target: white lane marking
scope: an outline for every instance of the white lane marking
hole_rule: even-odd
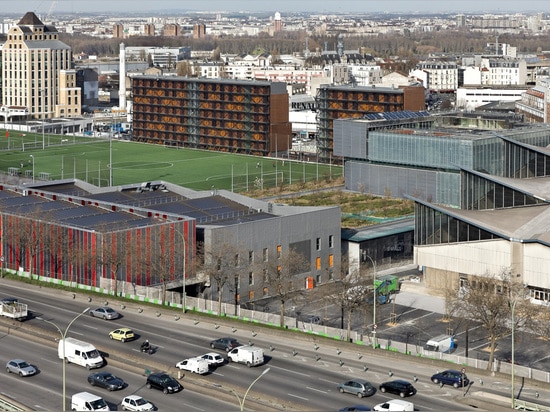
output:
[[[316,388],[310,387],[306,387],[306,389],[308,389],[322,393],[327,393],[327,391],[321,390]]]
[[[292,397],[293,397],[307,401],[309,401],[309,399],[307,398],[296,395],[289,393],[287,394]]]
[[[307,377],[311,377],[310,376],[309,374],[302,373],[289,369],[276,366],[270,365],[271,368],[277,369],[292,373],[303,376]]]

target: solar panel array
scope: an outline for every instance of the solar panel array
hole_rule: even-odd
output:
[[[430,113],[426,111],[421,111],[415,112],[406,110],[404,111],[389,112],[369,113],[365,114],[364,118],[368,120],[395,120],[410,119],[422,117],[426,117],[430,116]]]

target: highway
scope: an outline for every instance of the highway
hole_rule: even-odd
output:
[[[375,405],[397,396],[377,392],[372,397],[360,399],[348,394],[340,394],[336,388],[340,382],[355,377],[367,379],[376,387],[382,382],[395,379],[411,380],[419,392],[409,400],[414,402],[416,410],[447,410],[464,411],[479,409],[470,402],[471,391],[480,389],[473,386],[466,393],[451,387],[440,387],[430,382],[429,377],[442,367],[429,361],[419,362],[384,351],[331,340],[315,340],[313,336],[287,331],[271,330],[257,326],[223,322],[216,318],[179,314],[180,320],[175,320],[173,312],[161,310],[158,317],[156,308],[143,307],[141,314],[136,303],[126,303],[124,310],[119,302],[113,301],[108,304],[123,314],[121,319],[109,321],[83,316],[72,325],[68,335],[90,342],[107,355],[108,365],[101,368],[122,377],[129,385],[126,389],[114,393],[91,387],[85,380],[90,371],[75,365],[67,365],[67,406],[72,393],[85,390],[101,394],[114,410],[125,394],[136,393],[150,400],[161,410],[173,410],[184,405],[186,410],[240,410],[235,392],[241,399],[248,387],[267,367],[271,368],[254,386],[246,398],[245,409],[256,410],[337,410],[341,407],[356,404]],[[3,393],[37,410],[59,409],[61,405],[61,362],[57,356],[55,339],[60,335],[53,327],[35,318],[39,316],[56,323],[62,330],[79,313],[87,307],[103,306],[104,299],[95,297],[90,303],[86,294],[77,294],[73,300],[73,293],[0,279],[1,296],[15,296],[28,305],[35,317],[20,324],[2,318],[2,325],[11,324],[10,333],[2,337],[5,349],[1,352],[1,362],[19,357],[27,360],[39,367],[41,373],[34,377],[22,378],[11,375],[2,387]],[[174,366],[178,360],[212,351],[208,345],[209,341],[222,336],[233,336],[243,344],[251,343],[265,350],[266,364],[255,368],[248,368],[244,365],[226,364],[205,377],[186,373],[181,381],[185,388],[181,394],[165,395],[158,391],[145,389],[145,370],[165,370],[174,376],[178,373]],[[108,332],[118,327],[131,327],[139,335],[136,341],[124,343],[109,340]],[[28,329],[34,334],[46,337],[46,345],[15,333],[13,328]],[[146,338],[159,349],[154,355],[139,353],[139,345]],[[503,384],[494,388],[495,392],[508,397],[507,386]],[[476,380],[475,375],[470,374],[471,379]],[[3,325],[2,332],[8,331]]]

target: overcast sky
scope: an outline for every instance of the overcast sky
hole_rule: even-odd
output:
[[[550,13],[550,0],[476,0],[325,0],[173,0],[19,0],[0,0],[0,11],[23,14],[30,10],[39,15],[46,15],[55,1],[54,12],[74,12],[119,13],[124,12],[133,13],[146,12],[151,13],[158,12],[191,10],[196,11],[228,11],[273,12],[278,11],[282,14],[289,12],[302,11],[325,12],[418,12],[422,13],[435,12],[461,12],[466,14],[484,12],[545,12]]]

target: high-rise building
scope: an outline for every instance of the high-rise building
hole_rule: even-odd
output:
[[[280,13],[278,12],[276,12],[274,17],[274,21],[273,24],[274,24],[273,29],[274,33],[283,31],[283,24]]]
[[[50,118],[63,111],[65,117],[72,117],[80,114],[81,107],[80,92],[76,85],[75,74],[72,68],[72,52],[70,47],[58,39],[58,31],[54,26],[44,25],[33,12],[27,12],[18,23],[9,30],[6,41],[2,46],[2,104],[8,106],[17,106],[27,108],[31,117],[38,118]]]
[[[113,38],[124,38],[124,25],[119,23],[118,23],[113,26]]]
[[[196,39],[204,38],[206,34],[206,28],[205,24],[201,23],[197,23],[199,24],[194,25],[193,30],[193,38]]]

